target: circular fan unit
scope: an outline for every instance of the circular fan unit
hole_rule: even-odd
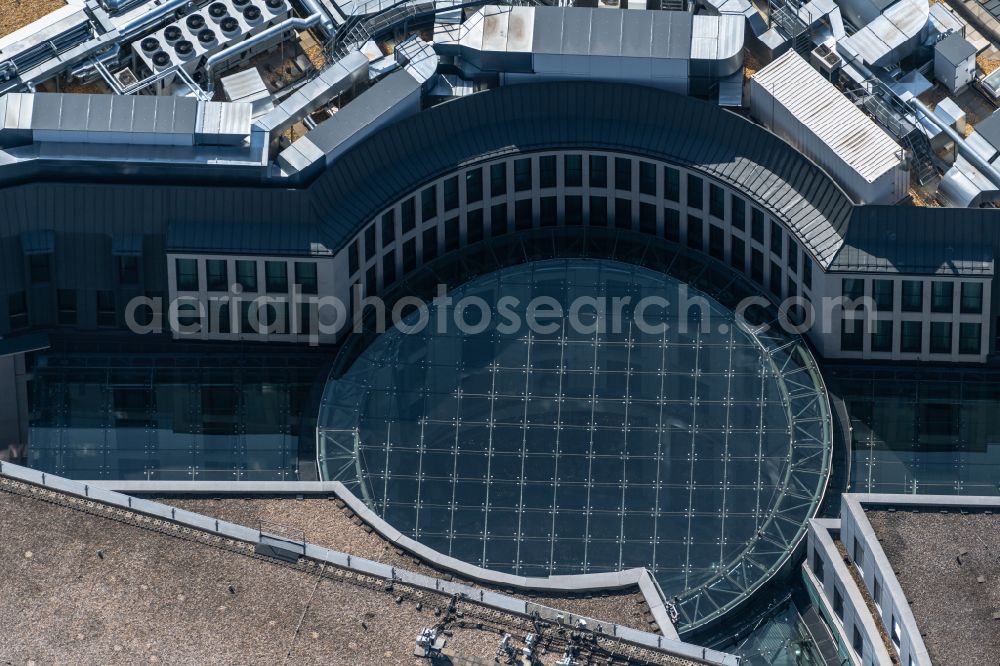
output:
[[[193,53],[194,49],[194,45],[189,41],[185,40],[180,40],[175,46],[177,53],[182,57],[190,57]]]
[[[240,27],[238,20],[230,16],[223,19],[220,23],[220,27],[225,34],[230,34],[238,32]]]
[[[243,10],[243,15],[245,19],[249,22],[254,22],[259,20],[261,16],[261,11],[257,6],[251,5]]]
[[[171,61],[170,57],[167,53],[162,51],[158,51],[152,55],[152,62],[156,68],[163,68],[169,65]]]
[[[268,9],[272,10],[272,12],[276,12],[278,10],[283,9],[285,5],[284,0],[265,0],[265,3]]]
[[[198,39],[201,44],[205,45],[213,43],[217,39],[214,31],[210,29],[203,29],[198,34]]]
[[[141,41],[141,47],[144,52],[149,53],[154,53],[159,50],[160,46],[160,41],[153,37],[147,37]]]
[[[226,5],[220,2],[212,3],[208,8],[208,13],[211,18],[218,20],[227,15],[228,11]]]
[[[173,43],[180,39],[182,35],[182,31],[181,28],[175,25],[171,25],[164,29],[164,36],[168,43]]]
[[[186,24],[189,29],[193,31],[200,30],[205,24],[205,19],[199,14],[194,14],[186,18]]]

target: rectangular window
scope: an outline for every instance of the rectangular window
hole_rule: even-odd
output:
[[[506,202],[492,205],[490,218],[491,230],[491,235],[495,237],[506,234],[508,227],[507,219],[508,215],[507,206]]]
[[[288,289],[287,270],[287,264],[283,261],[267,261],[265,264],[265,275],[266,291],[269,293],[287,293]]]
[[[565,212],[564,217],[566,225],[582,225],[583,221],[583,200],[582,196],[576,195],[570,195],[565,197]]]
[[[844,613],[844,605],[842,592],[839,587],[835,586],[834,591],[833,607],[835,613],[841,621],[843,621]]]
[[[589,186],[593,188],[607,188],[607,158],[603,156],[591,155],[589,158]]]
[[[376,266],[374,264],[365,271],[365,295],[374,295],[377,290],[377,273]]]
[[[75,290],[67,289],[57,289],[58,324],[66,326],[73,326],[77,324],[77,294]]]
[[[250,260],[236,260],[236,281],[242,288],[243,292],[257,292],[257,265],[256,261]],[[356,245],[352,244],[350,247],[355,249],[354,256],[355,272],[357,269],[357,258]]]
[[[740,231],[745,231],[746,201],[740,197],[731,194],[732,222],[732,226]]]
[[[602,196],[591,196],[589,200],[589,224],[592,226],[599,226],[604,227],[608,225],[608,207],[607,198]]]
[[[857,300],[864,297],[864,291],[865,287],[863,279],[856,279],[844,278],[842,281],[842,294],[846,299]]]
[[[863,321],[859,319],[844,318],[841,323],[841,350],[845,352],[859,352],[863,351]]]
[[[490,193],[491,197],[496,197],[506,195],[507,191],[507,186],[506,163],[491,164],[490,171],[491,186]]]
[[[890,320],[876,320],[874,323],[874,329],[871,334],[871,352],[891,352],[893,339],[893,322]]]
[[[763,253],[756,249],[752,249],[751,254],[751,278],[758,283],[762,285],[764,281],[763,268]]]
[[[529,191],[532,187],[532,171],[530,158],[519,159],[514,161],[514,183],[515,191],[519,192],[524,191]]]
[[[689,173],[686,175],[687,187],[687,203],[688,207],[699,209],[703,209],[703,183],[702,179]]]
[[[942,281],[932,282],[931,303],[931,311],[937,313],[953,313],[953,301],[954,291],[952,282]]]
[[[687,246],[697,250],[701,250],[703,246],[703,231],[702,220],[695,216],[689,215],[687,218]]]
[[[860,570],[863,570],[864,562],[864,549],[861,543],[856,536],[853,543],[853,558],[855,566]]]
[[[657,179],[656,174],[656,165],[648,162],[640,162],[639,181],[640,193],[645,195],[656,196]]]
[[[656,205],[642,202],[639,206],[639,228],[641,233],[655,235],[656,233]]]
[[[857,625],[854,625],[853,630],[853,637],[852,642],[853,648],[857,655],[863,655],[864,642],[863,637]]]
[[[931,354],[951,354],[951,321],[931,321]]]
[[[960,312],[964,314],[982,314],[983,284],[978,282],[962,282],[960,296]]]
[[[317,264],[312,262],[295,262],[295,281],[303,294],[318,294]]]
[[[484,214],[481,208],[468,211],[467,218],[467,242],[471,244],[482,241],[484,237]]]
[[[670,167],[664,167],[664,197],[668,200],[675,202],[679,202],[680,198],[680,174],[678,170]]]
[[[782,228],[778,222],[771,220],[770,223],[770,247],[772,254],[781,258],[784,256],[783,251],[784,241]]]
[[[557,208],[557,198],[554,196],[540,197],[539,226],[556,226],[558,221]]]
[[[348,257],[349,267],[349,274],[352,275],[356,273],[360,268],[359,251],[359,239],[355,239],[349,247]],[[240,274],[240,264],[245,264],[251,262],[237,262],[237,273]],[[256,266],[254,266],[254,283],[256,283]]]
[[[114,291],[99,290],[96,294],[97,308],[97,325],[104,327],[112,327],[116,325],[115,298]]]
[[[556,156],[552,155],[539,157],[539,177],[540,181],[539,186],[542,188],[554,188],[557,184],[557,167]]]
[[[316,305],[308,303],[300,303],[299,308],[299,322],[298,333],[302,335],[309,335],[314,334],[318,331],[314,330],[316,319]]]
[[[884,312],[892,312],[894,305],[894,298],[893,296],[894,284],[892,280],[881,280],[877,279],[872,281],[872,296],[877,311]]]
[[[764,213],[756,208],[751,208],[751,236],[753,240],[763,245],[764,241]]]
[[[632,203],[630,199],[622,198],[618,197],[615,201],[615,218],[614,223],[616,228],[623,229],[631,229],[632,223]]]
[[[177,259],[175,263],[177,287],[177,291],[199,291],[198,263],[197,260],[193,259]]]
[[[813,573],[820,582],[822,583],[824,579],[824,561],[820,553],[817,549],[813,554]]]
[[[745,242],[733,234],[730,238],[730,265],[738,271],[744,272],[746,268],[745,263]]]
[[[980,323],[964,322],[959,324],[959,353],[962,354],[976,355],[980,354],[980,344],[982,328]]]
[[[615,189],[626,191],[631,191],[632,183],[632,162],[630,158],[619,158],[614,159],[615,165]]]
[[[581,187],[583,182],[582,159],[582,155],[564,155],[565,187]]]
[[[771,260],[770,264],[769,287],[772,293],[779,297],[781,296],[782,282],[782,271],[779,265]]]
[[[904,353],[920,353],[922,350],[922,322],[918,321],[901,321],[901,338],[900,351]]]
[[[383,285],[388,286],[395,282],[396,278],[396,268],[395,251],[391,250],[383,255],[382,263]]]
[[[454,176],[443,181],[443,188],[444,210],[449,211],[458,208],[459,204],[459,196],[458,177]]]
[[[376,238],[376,231],[375,224],[371,223],[364,231],[364,254],[366,262],[374,258],[377,251]]]
[[[709,183],[709,210],[711,215],[721,220],[725,218],[725,199],[724,190],[719,186]]]
[[[51,282],[50,260],[50,255],[46,254],[34,254],[28,256],[29,272],[30,282],[33,284],[39,284]]]
[[[802,282],[804,287],[811,290],[812,284],[812,263],[808,256],[804,256],[802,264]]]
[[[521,199],[515,201],[514,218],[515,229],[520,230],[530,229],[533,224],[533,203],[531,199]]]
[[[799,249],[797,244],[793,240],[789,239],[788,258],[788,269],[792,272],[797,272],[798,266],[798,259]]]
[[[383,214],[381,218],[381,239],[382,247],[384,248],[394,242],[396,234],[395,233],[395,209],[390,209]]]
[[[432,226],[424,230],[423,235],[423,262],[426,263],[437,257],[438,248],[437,245],[437,228]]]
[[[903,280],[901,286],[901,310],[904,312],[921,312],[923,308],[923,284],[921,281],[907,280]]]
[[[460,245],[460,223],[459,218],[455,217],[445,221],[445,252],[449,252],[457,249]]]
[[[401,233],[404,235],[416,228],[416,208],[415,197],[410,197],[401,204]]]
[[[11,330],[15,331],[27,328],[29,324],[28,310],[27,305],[27,297],[25,291],[18,291],[8,295],[7,304],[9,321]]]
[[[664,208],[664,237],[668,240],[676,243],[680,241],[680,228],[679,211],[672,208]]]
[[[227,261],[223,260],[206,260],[206,274],[207,290],[217,292],[228,291],[229,286],[228,281]]]
[[[881,604],[882,594],[882,588],[880,580],[875,576],[873,583],[873,590],[872,595],[874,604],[880,608]]]
[[[139,257],[135,256],[118,256],[118,273],[119,283],[125,285],[139,284]]]
[[[404,242],[403,247],[403,271],[405,275],[411,272],[416,268],[417,262],[416,238],[411,238]]]
[[[725,234],[722,228],[712,224],[709,224],[709,254],[719,260],[723,260],[725,253]]]
[[[481,201],[483,197],[483,178],[481,169],[477,168],[466,172],[465,177],[466,199],[467,204],[475,203]]]
[[[437,209],[436,190],[435,186],[431,186],[421,191],[421,221],[426,222],[436,217],[437,213]]]

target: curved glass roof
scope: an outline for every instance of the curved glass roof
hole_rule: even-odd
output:
[[[721,616],[772,575],[804,533],[806,521],[813,516],[826,484],[829,458],[829,415],[825,393],[811,356],[799,338],[740,321],[720,301],[662,271],[611,259],[543,259],[500,269],[450,291],[454,303],[472,296],[492,305],[490,323],[479,332],[462,332],[455,322],[455,309],[434,302],[423,311],[430,323],[418,333],[391,329],[373,340],[342,375],[327,383],[319,420],[319,457],[323,478],[341,481],[398,530],[441,552],[481,567],[526,576],[604,572],[644,566],[653,572],[668,598],[676,596],[679,629],[694,628]],[[528,303],[545,296],[564,310],[543,332],[527,324]],[[496,305],[513,297],[522,326],[507,326]],[[665,297],[669,306],[647,308],[640,323],[634,310],[643,297]],[[616,331],[612,297],[630,298]],[[607,297],[608,315],[599,331],[596,303]],[[483,325],[482,311],[465,307],[465,321]],[[726,280],[731,298],[741,292],[742,277]],[[406,322],[418,325],[421,317],[412,312]]]

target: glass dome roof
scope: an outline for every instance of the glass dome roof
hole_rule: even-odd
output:
[[[812,356],[798,337],[744,322],[712,296],[662,271],[608,259],[545,259],[503,268],[451,290],[452,309],[437,301],[405,320],[416,329],[423,316],[430,323],[417,332],[392,329],[378,337],[325,390],[317,434],[322,477],[342,482],[396,529],[439,551],[481,567],[526,576],[593,573],[647,566],[677,608],[679,629],[697,627],[723,615],[774,574],[801,538],[822,497],[829,466],[829,409]],[[563,313],[545,320],[545,331],[528,325],[528,304],[540,296]],[[521,327],[508,326],[497,305],[516,298]],[[639,317],[636,305],[649,297],[665,298],[669,305],[648,308]],[[469,297],[480,297],[489,309],[453,307]],[[629,298],[615,331],[614,297]],[[599,320],[595,303],[606,297],[606,317]],[[456,310],[475,330],[456,325]]]

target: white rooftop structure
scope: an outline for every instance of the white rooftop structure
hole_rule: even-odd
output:
[[[904,167],[903,151],[894,140],[796,52],[789,51],[755,74],[751,79],[750,94],[750,110],[754,117],[825,169],[858,202],[888,204],[894,203],[905,197],[908,186],[908,173]]]

